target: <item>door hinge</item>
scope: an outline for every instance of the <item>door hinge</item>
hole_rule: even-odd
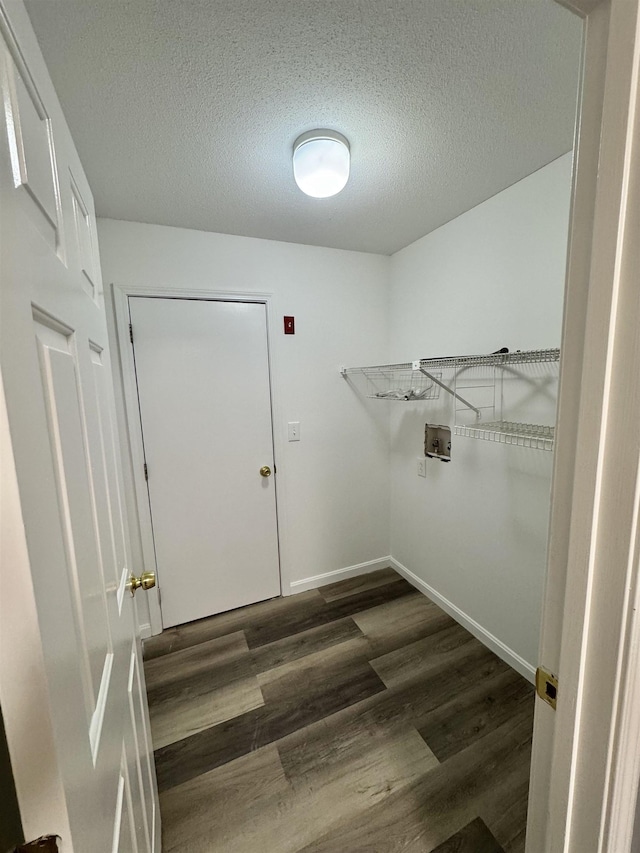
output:
[[[129,329],[130,341],[133,345],[134,338],[133,337],[133,327],[131,323],[129,325]]]
[[[148,468],[146,462],[144,465],[144,472],[145,480],[148,481]]]
[[[558,677],[539,667],[536,671],[536,691],[539,697],[550,705],[554,710],[556,709],[558,689]]]

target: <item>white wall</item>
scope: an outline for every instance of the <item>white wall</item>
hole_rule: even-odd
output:
[[[389,518],[388,413],[374,403],[361,401],[339,374],[339,366],[388,360],[388,275],[390,259],[382,256],[104,219],[98,222],[105,291],[110,284],[194,290],[272,293],[277,332],[271,346],[282,573],[286,592],[289,583],[387,556],[389,552]],[[135,563],[143,565],[135,509],[130,508]],[[286,423],[301,421],[301,442],[286,442]],[[118,370],[114,370],[121,431],[124,427],[122,389]],[[282,315],[295,315],[296,335],[282,335]],[[128,492],[132,490],[131,470],[126,472]]]
[[[427,461],[427,479],[416,477],[416,458],[423,453],[424,422],[452,423],[452,404],[445,394],[437,404],[394,406],[392,416],[391,490],[391,548],[392,556],[532,668],[536,665],[546,550],[552,454],[453,436],[452,462]],[[391,360],[403,362],[421,357],[492,352],[505,345],[514,350],[560,346],[570,189],[571,155],[566,155],[394,255],[391,261]]]
[[[569,203],[571,158],[568,154],[389,258],[381,256],[110,220],[98,220],[104,282],[147,287],[272,293],[278,331],[272,344],[282,569],[284,585],[390,555],[472,622],[522,670],[535,668],[545,565],[552,454],[454,437],[452,463],[427,461],[427,478],[416,476],[416,460],[423,452],[424,422],[449,423],[453,420],[450,398],[443,394],[438,403],[398,404],[364,400],[339,376],[338,367],[409,360],[427,356],[559,346],[560,340]],[[286,422],[300,419],[302,442],[286,443]],[[279,330],[283,314],[296,316],[296,336],[286,338]],[[135,557],[141,566],[135,511],[131,509]],[[116,389],[122,419],[121,386]]]

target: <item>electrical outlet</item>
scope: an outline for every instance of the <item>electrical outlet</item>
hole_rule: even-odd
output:
[[[422,477],[426,477],[426,457],[418,457],[417,462],[417,472],[418,476]]]

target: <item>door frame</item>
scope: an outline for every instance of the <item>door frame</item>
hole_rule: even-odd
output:
[[[640,769],[640,588],[640,400],[640,301],[636,279],[640,262],[637,235],[640,230],[640,20],[638,0],[556,0],[584,19],[585,34],[576,140],[566,284],[556,451],[551,504],[549,548],[539,662],[559,678],[557,713],[538,697],[536,705],[527,842],[527,853],[626,853],[632,847]]]
[[[126,420],[126,445],[128,458],[124,462],[130,469],[136,502],[136,512],[130,515],[130,525],[138,534],[142,552],[143,570],[157,572],[158,587],[148,593],[150,622],[140,626],[142,638],[162,632],[161,599],[162,578],[157,566],[154,543],[149,492],[144,473],[143,436],[133,354],[129,329],[129,297],[169,298],[191,300],[256,303],[265,305],[271,409],[271,423],[274,453],[276,517],[276,529],[279,557],[280,595],[289,587],[283,572],[283,566],[287,564],[283,557],[283,507],[287,503],[282,498],[285,486],[281,472],[277,472],[277,460],[284,458],[282,438],[275,426],[281,420],[273,369],[274,349],[272,345],[276,333],[272,302],[273,294],[264,292],[208,290],[135,286],[112,283],[106,289],[112,293],[116,344],[111,351],[119,354],[119,365],[113,365],[114,373],[117,368],[122,378],[124,415]]]

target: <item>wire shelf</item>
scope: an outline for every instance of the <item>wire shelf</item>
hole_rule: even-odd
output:
[[[366,397],[374,399],[381,399],[399,402],[412,402],[438,399],[440,394],[440,386],[431,378],[417,370],[415,371],[410,364],[402,366],[396,365],[355,368],[343,372],[343,376],[347,374],[359,384],[358,379],[361,378],[364,384],[363,392]],[[439,380],[442,374],[433,374]]]
[[[541,450],[552,451],[554,446],[554,427],[534,424],[503,421],[496,421],[475,425],[455,425],[455,431],[456,435],[500,443],[532,448]]]
[[[547,349],[520,351],[505,353],[498,353],[482,355],[457,356],[441,358],[422,359],[419,363],[421,367],[426,369],[472,367],[485,365],[492,366],[553,362],[559,361],[560,355],[560,349]]]
[[[417,360],[413,362],[363,367],[345,368],[341,371],[343,375],[362,374],[367,374],[373,371],[384,371],[390,373],[413,370],[414,366],[431,371],[439,369],[456,369],[460,367],[472,367],[485,365],[492,366],[511,365],[532,363],[555,362],[559,361],[560,355],[560,348],[518,351],[505,353],[427,358]]]
[[[486,354],[419,359],[411,362],[341,369],[342,376],[357,385],[359,376],[367,383],[367,397],[405,401],[438,400],[442,389],[452,398],[455,435],[549,451],[554,448],[554,431],[560,350],[556,348]]]

